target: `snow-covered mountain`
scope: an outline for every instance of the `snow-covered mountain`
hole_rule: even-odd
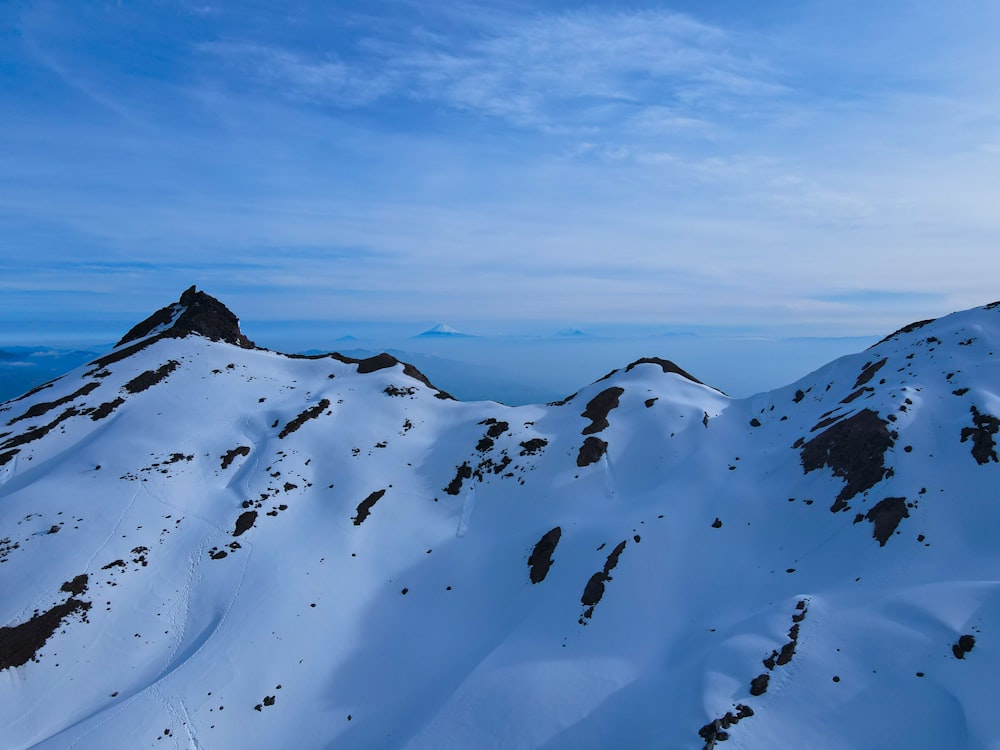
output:
[[[713,748],[1000,748],[990,709],[1000,691],[1000,465],[997,458],[1000,303],[909,326],[864,352],[835,361],[783,389],[733,400],[663,359],[640,359],[555,404],[518,407],[455,401],[394,357],[290,356],[253,347],[223,304],[193,289],[131,330],[112,352],[0,408],[0,747],[9,748]]]
[[[438,323],[431,328],[415,336],[414,338],[469,338],[472,336],[443,323]]]

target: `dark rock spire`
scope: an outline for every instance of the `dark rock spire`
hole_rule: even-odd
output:
[[[134,327],[116,344],[116,348],[156,332],[165,337],[181,338],[191,334],[197,334],[214,341],[222,341],[245,348],[254,348],[254,344],[240,330],[238,318],[223,304],[213,297],[191,286],[181,296],[179,301],[161,309]]]

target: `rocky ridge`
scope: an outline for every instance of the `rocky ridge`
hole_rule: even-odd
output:
[[[380,747],[716,747],[727,741],[745,747],[986,747],[998,740],[987,715],[1000,661],[992,644],[1000,616],[994,569],[1000,510],[996,504],[1000,312],[994,304],[905,327],[869,350],[834,361],[785,388],[732,400],[665,359],[644,357],[556,404],[519,407],[451,400],[415,369],[386,354],[361,360],[334,354],[293,357],[253,347],[225,305],[193,288],[125,335],[113,352],[0,408],[0,678],[0,721],[10,748],[215,746]]]

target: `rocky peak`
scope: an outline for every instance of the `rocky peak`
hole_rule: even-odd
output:
[[[160,309],[134,327],[117,343],[115,347],[158,333],[165,337],[181,338],[191,334],[197,334],[214,341],[222,341],[245,348],[254,348],[254,344],[240,330],[238,319],[222,302],[192,286],[181,295],[179,301]]]

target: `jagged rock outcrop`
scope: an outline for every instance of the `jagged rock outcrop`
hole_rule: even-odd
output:
[[[128,331],[115,348],[157,332],[162,336],[181,338],[194,333],[214,341],[222,341],[248,349],[256,346],[240,330],[239,319],[220,301],[204,292],[199,291],[192,285],[181,296],[179,301],[157,311]]]

